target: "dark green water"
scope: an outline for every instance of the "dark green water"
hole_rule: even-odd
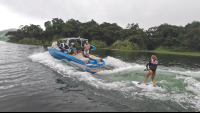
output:
[[[200,61],[199,57],[190,56],[174,55],[140,52],[121,51],[117,51],[98,49],[95,51],[90,51],[90,53],[103,58],[106,62],[106,66],[111,69],[95,74],[91,74],[69,64],[65,61],[58,60],[52,57],[44,46],[27,45],[7,43],[8,42],[0,42],[1,46],[0,53],[0,111],[43,111],[48,112],[55,111],[68,112],[66,111],[91,112],[95,111],[112,112],[118,111],[125,112],[137,112],[135,111],[152,112],[165,111],[170,112],[174,111],[179,112],[183,112],[200,111],[200,65]],[[146,76],[147,71],[143,71],[147,62],[152,54],[157,56],[159,63],[156,76],[155,77],[156,84],[161,87],[161,89],[144,87],[137,87],[130,81],[138,81],[142,82]],[[152,83],[150,77],[145,83]]]

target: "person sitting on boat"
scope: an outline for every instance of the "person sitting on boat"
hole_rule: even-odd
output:
[[[78,54],[77,53],[75,50],[72,55],[74,56]]]
[[[82,56],[83,58],[83,54],[82,49],[79,49],[79,50],[76,55],[74,53],[73,57],[74,56],[79,59],[81,59]]]
[[[86,43],[84,46],[84,56],[88,57],[89,59],[89,53],[90,45],[87,40]]]
[[[80,48],[77,54],[77,56],[83,56],[82,48],[81,50]]]
[[[57,41],[55,39],[52,44],[51,48],[56,48],[57,46]]]
[[[77,53],[76,48],[74,44],[75,43],[71,43],[71,48],[70,46],[71,50],[71,53],[74,55],[78,54]]]

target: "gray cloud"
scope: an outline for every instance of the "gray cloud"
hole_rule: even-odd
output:
[[[146,29],[166,23],[173,25],[180,25],[184,26],[188,23],[190,23],[193,21],[199,21],[200,17],[199,13],[200,9],[199,4],[200,4],[200,0],[0,0],[0,4],[4,6],[8,9],[15,13],[19,14],[23,17],[32,20],[39,20],[48,21],[53,19],[51,18],[60,18],[66,21],[72,18],[81,22],[87,22],[93,19],[100,24],[104,22],[112,23],[116,23],[120,26],[124,28],[126,27],[128,23],[138,23],[140,27]]]

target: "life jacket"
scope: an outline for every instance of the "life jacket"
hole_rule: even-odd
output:
[[[149,64],[149,68],[152,69],[157,69],[157,64],[152,63],[150,59],[147,65],[148,66]]]

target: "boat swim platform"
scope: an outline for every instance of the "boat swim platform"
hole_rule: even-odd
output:
[[[98,68],[99,65],[103,64],[103,61],[102,63],[100,58],[98,59],[91,60],[88,58],[81,56],[73,56],[81,60],[87,64],[89,66],[98,67],[93,69],[88,69],[93,72],[98,72],[106,70],[104,69],[106,68]],[[88,62],[94,62],[94,60],[97,60],[97,64],[92,64]],[[71,54],[71,56],[72,56],[72,55]]]
[[[99,72],[105,70],[105,68],[99,68],[97,69],[90,69],[90,71],[97,72]]]

